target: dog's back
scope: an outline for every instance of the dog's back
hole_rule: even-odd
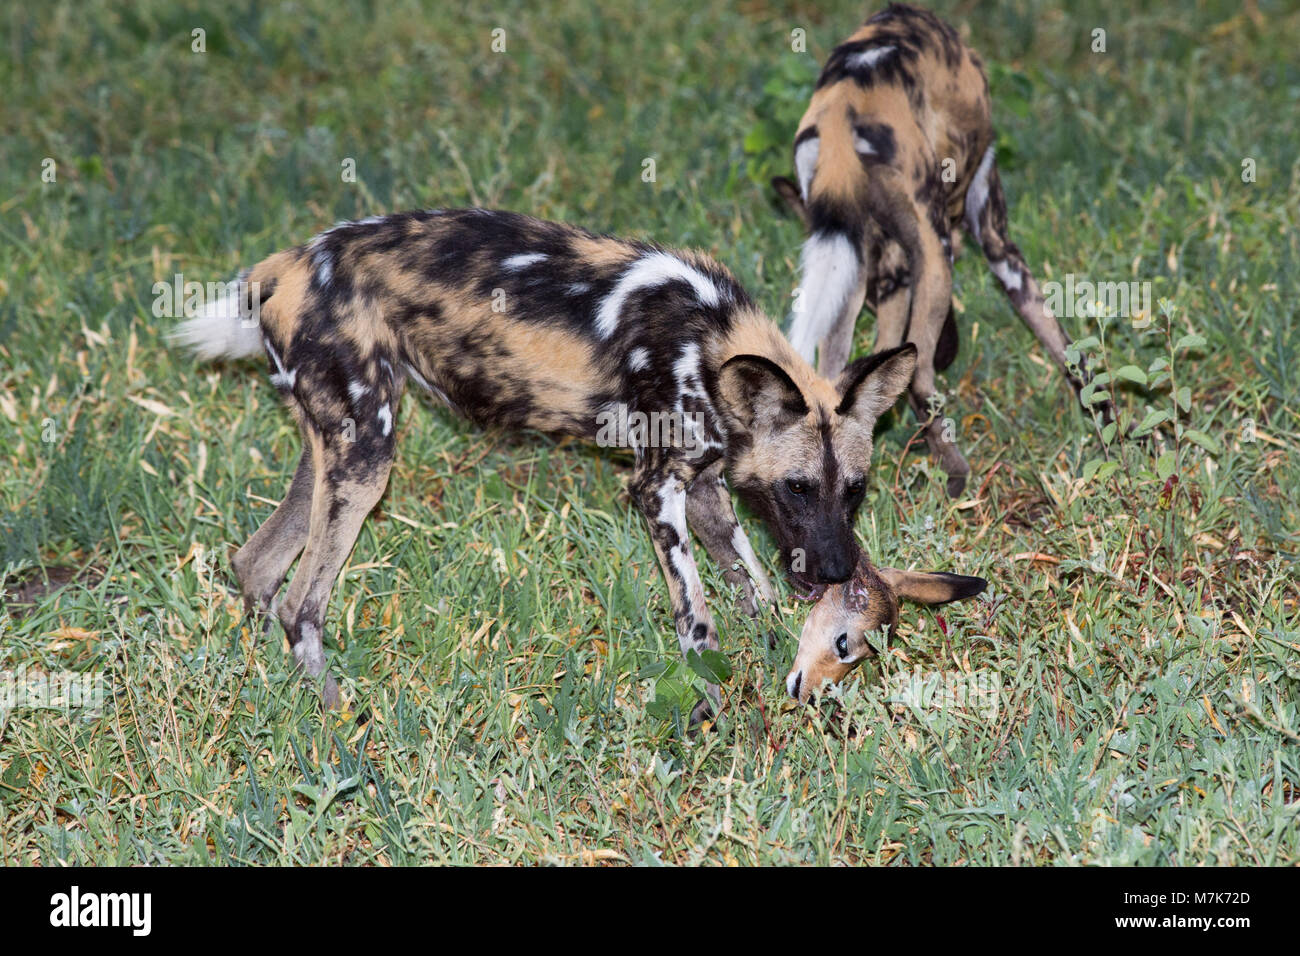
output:
[[[595,438],[600,412],[620,402],[647,412],[656,398],[668,409],[682,402],[682,350],[714,348],[747,325],[770,326],[728,271],[704,255],[606,236],[509,212],[468,209],[407,213],[339,224],[306,244],[269,257],[245,274],[246,343],[226,343],[226,325],[192,318],[178,336],[205,356],[253,354],[265,345],[274,384],[320,426],[331,428],[349,416],[358,423],[391,420],[396,386],[410,378],[475,423]],[[786,365],[800,364],[787,348]]]

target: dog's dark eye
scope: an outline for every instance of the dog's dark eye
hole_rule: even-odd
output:
[[[798,479],[787,479],[787,488],[795,495],[802,496],[806,494],[808,489],[807,483]]]
[[[860,477],[849,482],[846,488],[846,493],[847,497],[854,498],[862,494],[865,489],[865,481]]]
[[[847,633],[843,633],[836,638],[835,644],[836,652],[841,659],[847,658],[848,652],[848,640]]]

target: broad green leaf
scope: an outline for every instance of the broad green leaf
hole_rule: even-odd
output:
[[[1139,368],[1135,365],[1130,364],[1121,367],[1115,371],[1116,378],[1120,378],[1143,385],[1147,385],[1147,375]]]
[[[1186,429],[1183,433],[1183,437],[1201,447],[1213,455],[1217,455],[1221,453],[1221,449],[1218,441],[1205,433],[1194,429]]]
[[[1206,345],[1207,341],[1203,336],[1195,333],[1189,333],[1181,337],[1175,344],[1175,349],[1183,349],[1198,348]]]
[[[1158,409],[1148,413],[1133,432],[1133,437],[1141,437],[1147,434],[1153,430],[1159,425],[1169,420],[1172,416],[1168,410],[1162,409]]]
[[[1156,472],[1158,477],[1162,480],[1167,479],[1173,473],[1176,463],[1176,454],[1171,450],[1161,454],[1157,460],[1156,465]]]
[[[732,675],[732,669],[726,657],[719,651],[707,649],[700,653],[693,649],[686,654],[687,664],[694,673],[710,683],[723,683]]]
[[[1189,386],[1183,386],[1176,391],[1175,400],[1179,406],[1185,411],[1191,410],[1191,392]]]

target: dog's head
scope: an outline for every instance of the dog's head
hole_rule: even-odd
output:
[[[767,358],[750,354],[737,355],[722,365],[718,377],[718,392],[728,424],[728,473],[734,489],[774,532],[787,573],[797,587],[815,593],[820,586],[850,579],[860,555],[853,531],[855,515],[863,499],[874,426],[879,416],[891,407],[910,381],[916,364],[916,348],[909,344],[852,362],[834,384],[810,374],[802,389],[784,368]]]
[[[974,597],[983,591],[988,583],[982,578],[941,572],[925,573],[873,567],[863,555],[851,580],[828,588],[809,613],[800,636],[796,658],[786,680],[787,691],[797,699],[805,702],[827,682],[837,683],[874,651],[867,637],[886,626],[893,632],[897,624],[899,599],[933,605]]]

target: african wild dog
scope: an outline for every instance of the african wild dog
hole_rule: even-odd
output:
[[[874,567],[863,553],[852,579],[828,588],[806,618],[800,637],[796,658],[786,679],[787,690],[792,697],[804,702],[827,681],[837,683],[853,669],[875,653],[866,636],[886,627],[890,636],[897,628],[899,598],[931,606],[974,597],[988,585],[983,578],[942,572],[916,572]]]
[[[609,237],[512,213],[471,209],[397,214],[338,225],[304,245],[271,256],[241,276],[242,294],[182,323],[174,337],[203,358],[267,355],[273,382],[297,418],[306,445],[286,498],[232,561],[249,609],[278,613],[299,664],[314,677],[326,672],[322,638],[328,596],[364,520],[385,489],[396,445],[396,408],[408,378],[480,425],[523,428],[595,439],[599,422],[618,406],[648,415],[673,412],[698,431],[688,448],[635,445],[629,497],[644,514],[667,583],[681,650],[716,648],[717,639],[689,542],[689,526],[742,592],[742,607],[752,615],[771,600],[771,587],[733,511],[724,476],[774,532],[791,579],[803,589],[850,578],[859,557],[852,524],[863,495],[875,420],[903,392],[915,368],[911,344],[857,361],[833,383],[816,375],[725,269],[704,255]],[[303,555],[283,600],[275,604],[283,579],[300,551]],[[325,674],[326,702],[337,701],[337,685]]]
[[[907,341],[918,346],[917,368],[908,397],[920,420],[930,419],[936,371],[945,369],[956,356],[958,335],[952,308],[952,258],[964,223],[980,247],[1013,306],[1065,374],[1077,394],[1085,383],[1066,368],[1067,337],[1048,307],[1017,246],[1008,238],[1005,201],[996,166],[988,86],[981,60],[946,23],[927,11],[895,4],[870,19],[829,55],[793,143],[798,186],[784,177],[772,180],[777,191],[798,212],[809,232],[801,256],[801,289],[790,334],[791,343],[809,362],[819,347],[818,370],[824,377],[839,374],[851,353],[855,320],[865,300],[876,316],[875,350],[889,349]],[[935,415],[925,431],[928,444],[949,476],[948,493],[956,497],[964,487],[970,467]]]

